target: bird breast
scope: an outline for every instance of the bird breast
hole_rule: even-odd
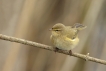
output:
[[[65,36],[61,36],[57,37],[51,36],[52,44],[53,42],[54,47],[56,47],[60,49],[66,50],[70,50],[74,48],[78,43],[79,41],[78,37],[77,37],[74,39],[69,38]]]

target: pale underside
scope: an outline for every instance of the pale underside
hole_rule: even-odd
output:
[[[51,40],[53,44],[54,47],[64,50],[70,50],[74,48],[78,43],[79,41],[78,37],[77,37],[74,39],[69,38],[65,36],[61,36],[57,38],[51,35]]]

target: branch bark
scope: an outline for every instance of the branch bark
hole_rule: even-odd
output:
[[[52,51],[56,50],[51,46],[46,45],[39,43],[30,41],[23,39],[13,37],[4,35],[2,34],[0,34],[0,39],[8,41],[15,42],[23,44],[32,46],[44,49]],[[86,55],[81,54],[77,53],[72,53],[71,57],[72,56],[77,57],[85,60],[94,62],[99,63],[106,65],[106,60],[103,60],[89,56],[89,53]],[[68,55],[70,55],[70,52],[68,51],[60,50],[56,52],[62,53]]]

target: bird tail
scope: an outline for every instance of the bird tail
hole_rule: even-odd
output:
[[[77,23],[73,25],[72,28],[76,28],[78,30],[82,30],[86,28],[88,26],[85,26],[79,23]]]

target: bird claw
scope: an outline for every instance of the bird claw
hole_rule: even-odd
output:
[[[69,50],[70,56],[72,56],[72,52],[73,51]]]
[[[54,52],[57,52],[59,50],[56,46]]]

